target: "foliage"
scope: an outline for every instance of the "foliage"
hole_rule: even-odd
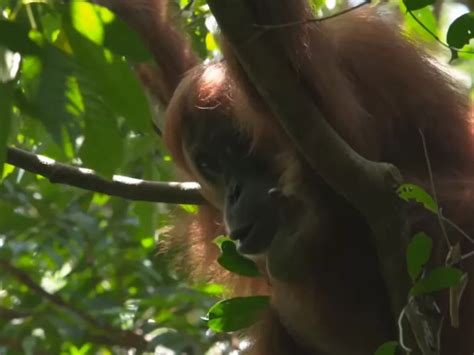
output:
[[[7,164],[8,146],[15,146],[62,162],[90,168],[107,178],[117,174],[158,181],[168,181],[173,176],[172,163],[151,125],[153,115],[162,116],[162,107],[153,112],[132,68],[134,64],[151,61],[151,56],[133,31],[106,9],[80,0],[63,2],[50,0],[0,0],[0,354],[100,354],[123,353],[132,348],[153,351],[157,346],[186,354],[203,354],[218,345],[221,353],[232,352],[232,336],[208,331],[207,324],[201,318],[208,314],[209,326],[216,331],[237,330],[252,323],[256,313],[268,305],[268,298],[233,299],[212,306],[225,290],[219,285],[188,285],[173,268],[168,257],[160,251],[161,241],[167,237],[176,209],[195,214],[195,207],[134,202],[54,184],[43,178]],[[193,48],[203,59],[219,57],[215,25],[203,0],[178,0],[180,19],[192,40]],[[467,34],[473,34],[472,13],[458,17],[448,32],[447,44],[456,48],[461,67],[467,60],[457,49],[469,49]],[[238,255],[231,240],[222,240],[220,264],[234,272],[256,277],[259,273],[252,263]],[[417,247],[416,238],[408,259],[412,277],[423,284],[415,284],[413,293],[432,291],[431,278],[418,279],[429,253],[424,246]],[[319,15],[326,15],[345,7],[345,2],[313,1]],[[436,31],[438,24],[430,8],[419,9],[431,1],[410,1],[405,3],[409,11],[428,11]],[[434,212],[438,207],[423,194],[412,195],[412,189],[406,197],[423,203]],[[446,271],[445,287],[452,284],[454,272]]]
[[[395,355],[398,344],[394,341],[390,341],[390,342],[385,343],[378,348],[375,353],[375,355]]]
[[[217,332],[230,332],[243,329],[252,325],[257,319],[260,313],[268,307],[269,303],[269,296],[254,296],[252,297],[241,297],[224,300],[214,305],[209,311],[207,317],[209,328]]]
[[[457,285],[461,280],[463,273],[461,270],[455,268],[449,267],[440,267],[432,270],[421,280],[414,285],[410,291],[411,295],[416,296],[424,294],[430,293]]]
[[[167,237],[173,211],[178,207],[140,202],[132,202],[53,184],[41,177],[3,163],[7,155],[7,143],[57,160],[91,168],[106,177],[117,174],[152,180],[172,180],[172,164],[151,126],[151,115],[147,99],[130,64],[152,58],[127,26],[105,9],[80,1],[65,5],[55,1],[0,1],[0,80],[0,163],[1,173],[0,202],[0,352],[10,354],[36,353],[65,354],[119,353],[140,344],[140,338],[149,341],[148,350],[158,345],[182,353],[202,354],[219,341],[225,341],[228,337],[207,332],[207,324],[201,319],[223,290],[212,286],[190,288],[177,275],[166,256],[158,253],[161,240]],[[206,13],[196,8],[194,16],[205,18]]]
[[[414,184],[407,183],[400,186],[397,191],[399,195],[403,200],[408,201],[412,200],[417,202],[421,204],[428,210],[436,214],[438,207],[434,199],[421,187]]]
[[[421,272],[423,267],[427,264],[430,258],[432,249],[432,241],[424,232],[420,232],[415,234],[408,247],[407,254],[407,266],[408,272],[413,282],[415,282]]]
[[[234,242],[227,237],[222,236],[217,238],[216,238],[215,242],[219,247],[221,251],[221,255],[217,260],[220,265],[227,270],[239,275],[250,277],[256,277],[261,275],[255,263],[251,260],[245,257],[238,253],[237,248]]]

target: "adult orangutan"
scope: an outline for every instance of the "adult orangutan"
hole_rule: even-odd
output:
[[[231,53],[224,52],[225,60],[195,67],[186,74],[174,92],[168,106],[164,139],[178,165],[193,179],[200,183],[208,205],[203,206],[184,237],[176,239],[186,251],[194,276],[227,282],[238,294],[271,294],[271,310],[255,329],[249,331],[254,344],[249,352],[256,355],[285,354],[361,354],[371,354],[383,342],[397,338],[396,321],[391,313],[376,254],[370,240],[370,228],[360,214],[309,168],[283,132]],[[468,233],[473,232],[472,167],[474,155],[468,99],[428,57],[402,35],[396,25],[388,22],[375,10],[364,9],[351,12],[323,22],[309,22],[269,30],[264,35],[285,56],[304,87],[330,124],[358,153],[371,160],[389,162],[398,167],[406,180],[428,186],[429,178],[419,130],[423,131],[432,164],[433,177],[438,189],[438,201],[445,215]],[[257,260],[267,278],[261,282],[227,275],[214,263],[218,254],[211,240],[225,232],[238,242],[238,251]],[[442,337],[442,354],[470,354],[474,352],[474,282],[470,280],[462,300],[460,325],[457,330],[444,321]],[[245,0],[254,13],[257,24],[279,25],[312,18],[312,11],[306,0]],[[134,3],[123,1],[118,7],[130,6],[140,10],[147,23],[145,32],[139,21],[131,22],[142,34],[164,26],[163,0],[141,0]],[[412,218],[412,231],[424,230],[434,238],[434,264],[443,264],[448,249],[435,222],[422,213]],[[187,44],[183,44],[172,59],[191,65]],[[448,229],[451,241],[460,240],[465,254],[471,246],[456,233]],[[474,270],[474,263],[468,258],[463,263],[463,270]],[[449,312],[444,296],[438,301],[443,313]],[[156,32],[163,49],[169,38]],[[145,39],[152,50],[158,46],[148,35]],[[281,241],[290,251],[281,249]]]

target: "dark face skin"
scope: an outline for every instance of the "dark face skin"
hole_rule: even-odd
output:
[[[260,154],[251,151],[248,139],[237,131],[230,120],[219,117],[213,118],[209,115],[204,122],[198,122],[188,125],[184,138],[184,147],[188,161],[208,196],[210,201],[223,212],[226,226],[230,237],[238,242],[238,249],[242,254],[253,255],[260,254],[266,251],[272,241],[277,230],[277,209],[275,205],[275,200],[271,195],[271,190],[275,188],[277,183],[277,177],[272,168],[271,162]]]

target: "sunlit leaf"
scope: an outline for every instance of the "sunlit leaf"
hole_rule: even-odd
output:
[[[152,237],[148,237],[150,238],[143,238],[140,242],[143,247],[143,248],[147,249],[151,249],[155,244],[154,238]]]
[[[417,202],[422,204],[426,209],[434,213],[437,213],[438,207],[436,203],[432,197],[421,187],[417,185],[413,184],[402,184],[397,190],[398,195],[405,201],[411,201],[413,200]]]
[[[98,206],[102,206],[104,205],[110,200],[111,196],[104,194],[98,193],[94,193],[92,200],[92,203],[98,205]]]
[[[1,177],[0,176],[0,180],[2,180],[4,179],[14,171],[16,167],[12,165],[8,164],[3,164],[3,173]],[[1,166],[0,169],[1,171]]]
[[[180,203],[180,207],[185,211],[190,214],[197,214],[199,210],[199,207],[195,205],[181,204]]]
[[[95,5],[86,2],[81,0],[76,0],[71,3],[71,20],[73,25],[75,29],[90,40],[97,44],[102,44],[104,37],[104,30],[102,22],[99,16]]]
[[[209,52],[211,52],[217,49],[218,47],[216,42],[212,33],[208,32],[210,33],[207,33],[205,41],[206,43],[206,47]]]
[[[265,296],[256,296],[252,297],[239,297],[226,300],[219,302],[210,308],[207,317],[209,328],[216,332],[230,332],[235,331],[249,327],[257,321],[259,316],[269,305],[269,297]]]
[[[208,284],[197,286],[196,287],[197,290],[206,294],[213,296],[219,296],[223,295],[226,291],[226,287],[220,284],[216,284],[212,283],[214,284]]]

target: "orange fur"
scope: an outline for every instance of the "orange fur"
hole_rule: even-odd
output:
[[[324,184],[301,160],[234,56],[224,43],[225,61],[196,67],[190,71],[177,87],[184,72],[197,63],[187,44],[167,22],[165,0],[106,1],[114,4],[113,8],[139,31],[158,61],[157,94],[164,101],[171,100],[168,108],[164,138],[177,164],[192,178],[198,179],[189,163],[183,145],[183,127],[192,121],[206,123],[209,116],[232,120],[238,129],[252,137],[252,149],[271,152],[275,164],[281,172],[280,180],[284,193],[300,200],[303,206],[288,223],[289,238],[298,237],[303,245],[301,253],[287,262],[304,261],[300,280],[293,282],[270,281],[235,277],[221,270],[215,261],[219,253],[211,240],[224,232],[222,213],[211,206],[202,206],[198,216],[189,223],[184,222],[174,241],[182,251],[192,277],[226,283],[234,294],[242,295],[271,293],[273,307],[249,333],[255,341],[250,353],[256,355],[276,355],[371,354],[382,342],[397,338],[396,323],[390,311],[383,282],[378,271],[379,263],[369,237],[369,227],[357,212]],[[394,163],[407,180],[430,187],[419,131],[425,135],[443,213],[470,234],[474,233],[472,190],[474,150],[472,136],[472,116],[467,99],[452,82],[421,50],[402,35],[394,22],[389,23],[375,9],[355,11],[320,23],[315,22],[270,30],[262,34],[288,62],[327,120],[348,143],[366,158]],[[474,352],[474,281],[470,280],[461,305],[461,324],[459,329],[451,328],[445,320],[442,336],[442,354],[468,354]],[[305,0],[248,0],[258,24],[277,25],[311,18],[313,13]],[[413,232],[424,230],[435,239],[434,264],[442,264],[447,251],[435,220],[423,212],[411,215]],[[453,230],[448,229],[451,239],[462,240],[463,253],[469,252],[472,247]],[[474,271],[474,262],[468,259],[463,265],[464,270]],[[440,304],[445,314],[447,310],[446,297],[440,297]]]
[[[308,261],[304,274],[304,282],[289,284],[272,280],[272,304],[276,312],[266,321],[263,332],[257,336],[253,352],[258,355],[303,353],[314,354],[369,354],[385,341],[396,338],[395,321],[390,313],[382,280],[378,272],[378,262],[369,240],[370,228],[352,208],[336,197],[321,208],[312,174],[299,160],[290,143],[274,122],[270,113],[231,53],[226,51],[227,61],[195,69],[175,93],[168,110],[165,139],[178,164],[189,170],[182,153],[181,127],[191,120],[205,120],[209,111],[236,122],[241,130],[252,135],[257,150],[269,144],[280,159],[283,186],[287,194],[297,195],[305,201],[307,211],[320,211],[326,207],[323,217],[314,222],[316,212],[307,212],[307,221],[301,220],[300,229],[304,230],[307,255],[295,256]],[[392,162],[400,169],[406,178],[427,186],[429,182],[419,130],[424,132],[432,161],[436,181],[451,180],[462,186],[467,176],[472,176],[473,147],[469,125],[467,100],[444,73],[412,43],[401,35],[395,25],[385,22],[371,9],[351,13],[322,23],[271,30],[264,35],[279,47],[332,126],[360,153],[371,160]],[[443,334],[443,354],[474,352],[473,302],[474,284],[471,280],[462,306],[463,318],[460,331],[446,328]],[[309,18],[312,14],[304,1],[262,0],[254,3],[256,18],[263,24],[278,24]],[[440,203],[446,214],[469,232],[474,230],[470,223],[463,223],[466,212],[474,212],[474,204],[457,193],[456,202],[464,201],[464,211],[459,211],[451,200],[451,186],[443,186]],[[436,240],[436,252],[440,257],[446,254],[437,225],[430,219],[432,235]],[[425,227],[427,222],[424,216],[416,226]]]
[[[196,282],[218,283],[226,286],[226,294],[234,296],[267,295],[270,293],[268,284],[261,279],[257,278],[240,277],[227,271],[220,266],[216,261],[220,253],[219,248],[212,241],[217,237],[226,233],[222,221],[221,212],[210,206],[201,206],[198,216],[180,216],[179,222],[175,227],[172,233],[172,237],[162,245],[161,251],[176,253],[176,267],[190,278]]]

